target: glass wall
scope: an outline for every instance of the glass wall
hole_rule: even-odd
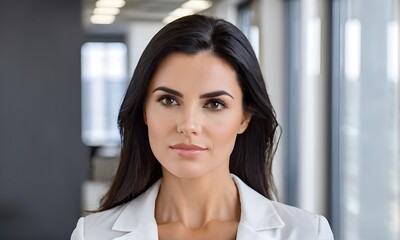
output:
[[[286,127],[284,131],[286,138],[286,186],[286,202],[310,211],[321,214],[329,218],[329,173],[329,144],[330,80],[330,43],[329,39],[330,23],[329,5],[328,1],[310,0],[294,0],[286,2],[286,21],[285,25],[286,33],[286,90],[285,94],[286,106]]]
[[[321,213],[328,217],[334,232],[336,240],[400,240],[399,226],[400,206],[399,123],[399,88],[398,83],[399,63],[398,14],[399,0],[339,0],[327,1],[305,0],[289,0],[285,2],[286,12],[286,102],[287,120],[286,179],[286,202],[316,212]],[[330,169],[324,173],[325,167]]]
[[[338,133],[337,146],[333,149],[339,151],[333,160],[337,162],[337,175],[333,173],[333,181],[338,181],[339,185],[333,193],[341,197],[332,197],[339,201],[333,208],[336,223],[340,231],[336,239],[349,240],[392,240],[399,239],[399,138],[398,57],[398,0],[346,0],[335,2],[334,15],[338,21],[338,31],[334,33],[333,40],[340,43],[335,45],[340,54],[334,56],[333,72],[338,71],[334,93],[337,109],[333,116],[333,122],[337,121]]]

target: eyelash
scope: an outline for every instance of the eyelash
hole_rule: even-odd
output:
[[[227,108],[227,104],[222,100],[220,99],[215,98],[211,99],[208,99],[203,108],[205,108],[209,109],[213,111],[220,111],[226,108]],[[159,102],[163,105],[167,107],[169,107],[179,105],[179,104],[175,97],[168,95],[163,95],[157,99],[157,102]],[[214,104],[216,103],[220,105],[222,107],[218,109],[213,109],[210,107],[205,107],[208,105],[215,103]],[[173,104],[169,104],[164,101],[168,100],[166,99],[171,100],[175,103]]]
[[[227,104],[223,101],[220,99],[211,99],[207,100],[207,101],[204,107],[206,106],[214,103],[214,104],[216,103],[220,105],[221,106],[223,107],[220,109],[213,109],[209,107],[208,109],[212,110],[213,111],[220,111],[226,108],[227,108]]]
[[[172,96],[168,95],[164,95],[160,97],[157,100],[157,102],[159,102],[163,105],[168,107],[169,106],[179,105],[178,101]],[[167,99],[173,100],[176,104],[169,104],[165,102],[166,100]]]

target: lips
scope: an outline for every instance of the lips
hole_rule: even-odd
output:
[[[171,149],[176,153],[182,157],[187,158],[192,158],[196,157],[205,151],[206,151],[206,148],[193,144],[176,144],[171,146]]]

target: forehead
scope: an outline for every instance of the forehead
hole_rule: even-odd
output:
[[[235,70],[223,59],[209,52],[202,52],[194,55],[179,53],[173,53],[163,60],[156,70],[151,80],[150,88],[159,86],[160,85],[169,85],[169,87],[184,87],[190,86],[206,90],[210,88],[220,87],[229,88],[240,88]]]

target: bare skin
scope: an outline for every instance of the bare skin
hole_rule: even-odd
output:
[[[155,217],[158,225],[159,240],[200,239],[214,239],[225,240],[236,239],[237,229],[240,219],[240,205],[238,192],[235,184],[229,174],[220,175],[221,170],[217,169],[216,171],[206,176],[195,179],[185,180],[177,178],[171,174],[165,172],[156,203]]]

